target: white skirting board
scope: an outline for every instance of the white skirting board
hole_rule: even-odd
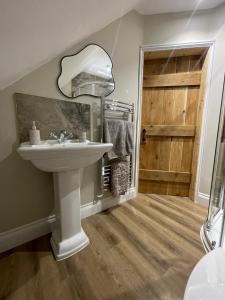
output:
[[[86,218],[90,216],[105,210],[118,204],[120,204],[135,197],[136,197],[136,192],[135,188],[130,188],[126,195],[121,196],[117,198],[109,197],[102,200],[100,200],[96,203],[95,204],[91,203],[81,206],[81,219]]]
[[[20,245],[37,238],[50,232],[51,232],[51,226],[55,221],[55,215],[50,216],[18,227],[5,232],[0,233],[0,253],[1,253],[8,250]]]
[[[210,196],[206,194],[199,192],[197,195],[196,203],[202,204],[203,205],[207,207],[208,207],[209,203],[209,200]]]
[[[0,253],[4,252],[18,246],[35,239],[46,234],[51,232],[52,225],[55,221],[55,214],[50,216],[19,227],[10,230],[5,232],[0,233]],[[90,216],[100,212],[116,205],[124,202],[135,197],[136,193],[135,188],[131,188],[126,195],[116,198],[111,197],[100,200],[96,204],[91,203],[81,206],[81,215],[82,219]]]

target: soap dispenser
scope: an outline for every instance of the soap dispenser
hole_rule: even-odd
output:
[[[30,144],[32,145],[36,145],[40,144],[40,129],[39,131],[36,127],[35,121],[33,121],[32,124],[32,129],[30,130],[29,131]]]

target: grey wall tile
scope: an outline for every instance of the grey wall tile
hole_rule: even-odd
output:
[[[29,129],[31,128],[33,119],[36,122],[37,126],[40,130],[41,140],[48,139],[49,135],[49,131],[53,131],[57,133],[62,129],[65,129],[73,133],[74,137],[77,138],[81,137],[82,131],[86,131],[89,139],[90,137],[90,105],[78,103],[70,101],[59,100],[48,98],[24,94],[16,93],[14,96],[16,104],[16,108],[18,129],[18,135],[20,142],[29,141]]]

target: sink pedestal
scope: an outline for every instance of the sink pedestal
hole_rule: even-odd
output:
[[[53,174],[54,183],[55,203],[56,221],[52,234],[51,240],[51,244],[56,260],[61,260],[66,258],[76,253],[81,250],[89,244],[89,240],[87,236],[83,230],[81,226],[80,199],[80,169],[76,169],[71,171],[59,172]]]
[[[52,231],[51,244],[56,260],[61,260],[71,256],[81,250],[89,244],[89,240],[81,226],[80,199],[80,170],[98,161],[105,153],[111,149],[113,145],[110,143],[97,143],[93,142],[83,143],[77,143],[72,140],[65,143],[58,143],[58,141],[46,140],[37,145],[32,145],[28,142],[22,143],[18,149],[18,152],[23,159],[31,161],[34,166],[43,171],[53,173],[54,182],[55,204],[56,221]]]

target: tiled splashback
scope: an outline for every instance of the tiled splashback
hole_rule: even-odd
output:
[[[40,131],[42,141],[49,138],[49,130],[57,133],[62,129],[66,129],[68,132],[72,132],[75,138],[81,137],[82,132],[85,131],[87,132],[87,137],[90,138],[90,105],[86,104],[82,104],[74,102],[69,101],[57,100],[48,98],[17,93],[15,94],[16,108],[18,124],[18,131],[20,142],[29,141],[29,130],[32,125],[32,121],[35,120],[37,126]]]

